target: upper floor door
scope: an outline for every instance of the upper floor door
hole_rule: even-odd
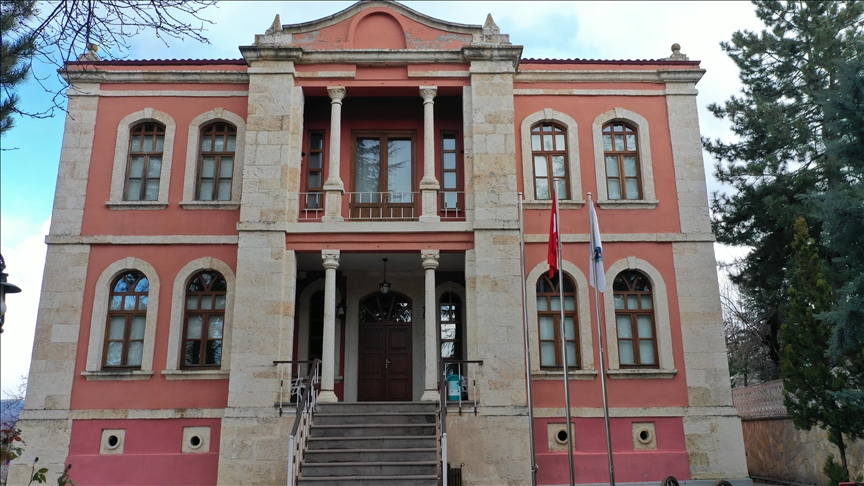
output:
[[[353,138],[353,151],[352,190],[349,203],[352,219],[415,219],[418,214],[415,179],[416,151],[415,134],[411,132],[356,132]]]

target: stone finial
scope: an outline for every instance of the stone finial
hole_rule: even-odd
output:
[[[672,60],[689,60],[688,56],[680,52],[681,47],[679,43],[675,43],[671,45],[672,55],[667,59]]]
[[[510,45],[509,34],[500,34],[500,29],[493,19],[491,14],[487,14],[486,20],[482,28],[482,33],[474,35],[473,45],[485,46],[502,45]]]
[[[483,26],[482,31],[484,36],[491,35],[500,35],[500,29],[494,21],[491,13],[489,13]]]
[[[87,46],[87,50],[85,53],[78,57],[78,61],[101,61],[101,59],[97,53],[99,48],[96,44],[90,43]]]
[[[265,31],[265,35],[271,35],[275,34],[280,31],[282,28],[279,14],[276,14],[273,22],[269,28]]]

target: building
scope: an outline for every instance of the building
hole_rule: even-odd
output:
[[[560,349],[565,345],[577,365],[570,375],[577,482],[587,484],[607,482],[598,343],[588,282],[588,191],[595,196],[603,238],[608,286],[603,297],[613,442],[618,483],[654,483],[671,474],[682,480],[732,479],[748,485],[740,421],[731,403],[694,89],[704,71],[675,47],[670,58],[639,61],[521,59],[522,47],[511,43],[489,16],[482,27],[437,20],[392,2],[364,1],[326,18],[293,26],[275,23],[235,60],[100,61],[93,51],[68,66],[69,104],[27,397],[21,423],[29,449],[58,472],[68,462],[79,484],[284,484],[293,414],[279,415],[281,361],[323,359],[320,401],[436,401],[439,356],[484,362],[465,366],[478,413],[449,413],[449,458],[468,484],[529,484],[530,462],[523,331],[517,192],[524,192],[529,330],[539,484],[568,482]],[[557,332],[557,279],[549,281],[546,261],[551,177],[560,177],[566,323],[572,332]],[[12,470],[13,483],[30,472],[27,464]]]

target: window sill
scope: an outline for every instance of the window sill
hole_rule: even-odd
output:
[[[115,380],[124,381],[149,380],[154,373],[152,370],[103,370],[99,371],[84,371],[81,373],[88,381],[99,380]]]
[[[211,209],[224,210],[234,210],[239,209],[240,203],[236,201],[181,201],[180,205],[183,209],[192,210],[207,210]]]
[[[220,370],[211,369],[207,370],[164,370],[160,373],[165,377],[166,380],[215,380],[228,379],[230,375],[229,370]]]
[[[619,369],[615,370],[608,370],[607,374],[610,378],[617,379],[672,379],[677,373],[677,369]]]
[[[654,209],[660,201],[654,200],[601,200],[597,202],[601,209]]]
[[[536,371],[536,370],[532,372],[532,378],[536,380],[560,380],[563,378],[564,374],[563,370],[542,370]],[[568,374],[569,374],[571,380],[593,380],[599,372],[596,370],[569,370]]]
[[[525,200],[523,203],[523,209],[551,209],[552,205],[552,200]],[[559,200],[559,207],[562,209],[579,209],[587,202],[583,200]]]
[[[160,210],[168,207],[168,203],[163,201],[109,201],[104,204],[112,210]]]

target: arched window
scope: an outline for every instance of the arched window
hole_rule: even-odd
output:
[[[208,125],[201,130],[199,152],[196,200],[203,201],[230,201],[231,197],[237,134],[237,130],[234,125],[224,122],[216,122]]]
[[[636,128],[624,122],[616,121],[603,126],[602,135],[608,196],[609,200],[637,200],[642,199],[641,179],[638,152],[638,140]]]
[[[463,360],[463,342],[462,315],[463,311],[461,299],[455,293],[449,292],[442,295],[439,302],[441,357],[445,359],[450,359]]]
[[[562,341],[566,340],[567,358],[568,368],[581,368],[581,360],[578,352],[579,346],[576,330],[577,315],[575,286],[569,277],[565,277],[563,286],[565,337],[561,335],[560,323],[561,311],[561,299],[559,293],[559,280],[561,275],[559,271],[554,279],[550,279],[547,272],[538,280],[536,293],[539,331],[540,351],[540,363],[542,368],[563,367],[563,361],[561,353]]]
[[[103,367],[108,368],[121,367],[140,368],[142,363],[143,350],[150,285],[148,280],[143,273],[136,271],[127,271],[116,278],[112,284],[109,299],[108,312],[103,361]]]
[[[190,281],[186,289],[183,340],[183,348],[184,352],[183,367],[189,368],[200,367],[221,367],[223,334],[225,317],[227,286],[225,279],[220,273],[210,270],[197,273]]]
[[[613,288],[615,313],[618,341],[620,367],[657,367],[657,345],[653,299],[650,281],[642,273],[635,271],[625,271],[618,274],[614,281]]]
[[[135,125],[130,132],[130,141],[124,195],[125,201],[158,201],[165,137],[165,126],[159,122],[149,121]]]
[[[533,126],[531,130],[531,142],[532,158],[534,166],[534,179],[536,200],[552,199],[551,183],[553,178],[558,177],[558,199],[569,199],[568,186],[569,188],[567,165],[566,129],[556,124],[545,122]]]

